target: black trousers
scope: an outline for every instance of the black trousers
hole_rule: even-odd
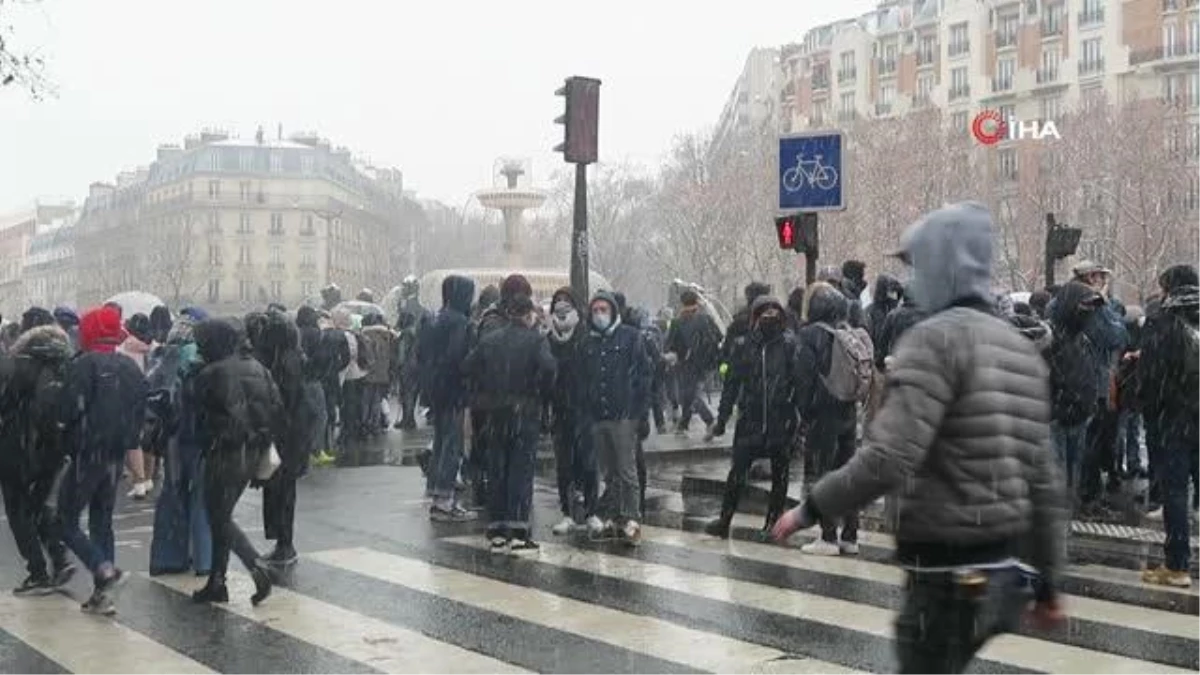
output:
[[[263,487],[263,514],[265,539],[276,541],[278,546],[289,547],[293,544],[297,483],[299,472],[286,466],[281,466]]]
[[[813,416],[807,431],[804,481],[806,495],[809,487],[826,474],[841,467],[854,455],[856,443],[856,415],[852,408],[848,410],[836,409],[825,410]],[[842,525],[841,540],[847,542],[857,542],[857,533],[859,521],[857,513],[851,513],[840,519],[825,519],[821,521],[822,540],[835,543],[838,539],[838,525]]]
[[[591,445],[591,434],[587,424],[577,412],[569,410],[556,410],[554,415],[553,438],[555,453],[557,487],[562,515],[571,517],[577,522],[581,522],[594,513],[598,494],[598,473]],[[577,505],[577,494],[583,503]]]
[[[45,472],[31,480],[15,475],[0,475],[0,491],[3,495],[5,513],[19,553],[26,562],[26,569],[31,576],[48,579],[49,573],[43,547],[48,551],[54,569],[61,567],[67,563],[66,548],[62,539],[61,522],[55,509],[47,505],[55,480],[55,472]]]
[[[679,428],[684,430],[688,428],[693,414],[697,414],[706,425],[712,424],[714,420],[713,415],[700,391],[706,375],[689,368],[682,368],[677,371],[678,376],[679,399],[681,410]]]
[[[415,374],[401,374],[399,378],[399,399],[401,410],[401,416],[400,423],[402,428],[415,428],[416,424],[415,412],[419,394],[419,380]]]
[[[720,518],[724,525],[730,523],[747,484],[749,469],[756,459],[768,457],[771,465],[771,486],[765,527],[770,528],[783,512],[786,502],[790,471],[790,460],[791,442],[770,444],[760,439],[748,442],[744,439],[738,439],[735,434],[732,464],[726,482]]]
[[[257,467],[258,453],[250,450],[217,448],[206,457],[204,483],[206,508],[208,512],[213,545],[212,566],[209,578],[209,585],[224,585],[231,551],[237,556],[248,570],[254,570],[259,554],[244,532],[233,520],[233,513],[237,503],[244,492]]]
[[[499,408],[489,412],[489,423],[483,432],[488,436],[489,462],[489,519],[487,537],[525,540],[530,539],[533,490],[537,444],[541,426],[541,412],[539,404]]]
[[[469,454],[464,465],[464,476],[471,487],[475,504],[481,506],[490,504],[489,497],[490,471],[489,467],[490,445],[494,436],[487,432],[492,422],[491,409],[471,408],[470,413],[472,435]]]
[[[1100,500],[1103,495],[1103,473],[1108,473],[1110,484],[1115,483],[1119,484],[1119,473],[1114,469],[1119,465],[1116,451],[1120,417],[1119,411],[1109,411],[1106,401],[1101,400],[1088,425],[1085,452],[1081,462],[1080,502],[1085,505],[1093,504]]]

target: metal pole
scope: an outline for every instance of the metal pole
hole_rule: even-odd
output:
[[[805,283],[806,287],[810,287],[814,284],[816,280],[818,259],[818,255],[816,251],[805,251]]]
[[[1044,276],[1045,280],[1044,287],[1049,288],[1054,284],[1055,268],[1055,259],[1051,251],[1051,243],[1056,224],[1053,213],[1047,213],[1045,218],[1046,226],[1046,230],[1044,248]]]
[[[590,299],[588,284],[588,242],[587,219],[587,177],[586,164],[576,163],[573,220],[573,232],[571,250],[570,277],[571,286],[578,302],[587,303]]]

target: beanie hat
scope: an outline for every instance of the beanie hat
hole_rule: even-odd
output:
[[[502,302],[506,301],[519,295],[532,296],[532,290],[530,282],[523,275],[517,274],[512,274],[505,278],[502,283],[500,289],[500,298]]]

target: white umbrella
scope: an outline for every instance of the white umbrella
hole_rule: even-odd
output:
[[[122,318],[127,319],[135,314],[142,314],[149,316],[156,306],[166,305],[161,299],[151,293],[140,291],[128,291],[113,296],[105,302],[119,305],[122,309]]]

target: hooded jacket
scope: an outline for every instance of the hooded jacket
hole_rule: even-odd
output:
[[[849,302],[840,290],[826,283],[817,283],[811,289],[806,323],[796,335],[797,353],[799,371],[796,398],[796,403],[807,422],[822,416],[839,416],[843,420],[855,415],[856,403],[840,401],[829,392],[822,379],[829,374],[831,368],[834,337],[825,327],[834,328],[847,324],[849,315]]]
[[[588,331],[586,310],[580,308],[570,288],[566,287],[556,290],[551,299],[551,331],[547,338],[551,353],[556,362],[556,374],[552,401],[555,411],[556,419],[563,420],[566,412],[578,410],[580,405],[579,394],[580,363],[579,359],[580,347]],[[565,299],[576,311],[576,323],[568,333],[560,333],[553,326],[553,313],[555,305]]]
[[[287,418],[287,424],[279,450],[284,465],[293,468],[301,466],[307,460],[306,445],[307,419],[317,411],[309,410],[308,400],[304,394],[303,356],[299,342],[299,332],[295,325],[282,314],[272,312],[266,315],[259,334],[258,343],[254,345],[256,358],[269,372],[278,390],[280,399]]]
[[[770,295],[770,287],[760,282],[752,282],[745,287],[746,305],[738,309],[727,328],[721,347],[720,363],[732,363],[735,358],[736,351],[746,344],[750,332],[752,328],[752,307],[757,298]]]
[[[637,330],[620,322],[617,303],[610,293],[601,291],[595,295],[589,307],[597,302],[607,303],[612,310],[613,324],[602,332],[591,327],[580,348],[580,375],[578,385],[581,389],[580,398],[584,410],[596,421],[641,420],[647,409],[650,384],[650,368],[641,336]]]
[[[873,295],[872,303],[865,312],[866,326],[869,335],[874,345],[879,345],[882,337],[884,324],[888,315],[900,306],[903,295],[903,284],[894,277],[881,273],[876,279]]]
[[[447,409],[463,408],[466,403],[467,391],[462,373],[462,363],[468,353],[471,339],[469,315],[475,288],[474,281],[467,277],[449,274],[443,281],[442,288],[443,305],[431,326],[419,336],[418,345],[423,390],[434,408],[441,406]]]
[[[541,404],[553,388],[557,366],[547,341],[534,327],[529,327],[517,317],[508,317],[507,323],[484,336],[463,360],[463,372],[470,382],[474,397],[472,409],[491,410],[518,407],[540,412]]]
[[[900,306],[887,315],[880,331],[879,342],[874,344],[875,350],[876,367],[881,371],[886,370],[886,360],[894,351],[898,342],[903,334],[925,317],[924,311],[920,309],[912,298],[911,289],[906,286],[902,292],[902,297]]]
[[[678,356],[678,369],[689,371],[695,377],[703,376],[717,366],[721,352],[721,333],[714,319],[698,305],[683,306],[670,328],[666,341],[665,350]],[[737,349],[737,344],[731,344],[731,353]],[[746,326],[749,320],[747,311]]]
[[[1054,594],[1055,577],[1061,566],[1062,487],[1049,441],[1050,412],[1047,368],[1034,347],[1006,321],[989,313],[992,251],[992,219],[984,206],[965,202],[934,211],[906,231],[901,246],[913,269],[914,298],[933,315],[911,328],[900,343],[887,376],[888,391],[860,449],[846,465],[821,479],[812,490],[811,503],[822,516],[835,517],[866,506],[884,493],[898,493],[897,556],[903,564],[916,567],[940,567],[1004,561],[1020,555],[1043,574],[1042,599]]]
[[[15,469],[19,475],[30,478],[55,470],[61,463],[65,451],[58,423],[67,364],[73,353],[68,337],[61,328],[52,324],[35,327],[23,333],[13,345],[5,386],[0,391],[0,431],[4,436],[0,453],[0,470],[9,471]]]
[[[265,449],[272,441],[283,441],[288,421],[280,393],[268,370],[243,348],[246,339],[242,325],[235,319],[209,319],[197,325],[194,332],[197,349],[206,364],[198,375],[195,383],[199,425],[205,435],[214,441],[211,451],[223,456],[242,452],[248,448],[258,451]]]
[[[79,330],[79,316],[71,309],[64,306],[58,306],[53,312],[55,319],[59,326],[67,335],[71,345],[72,353],[76,352],[80,349]]]
[[[125,336],[120,312],[109,305],[84,313],[80,321],[80,346],[82,351],[88,352],[113,353],[122,342]]]
[[[31,307],[23,313],[21,321],[21,332],[23,333],[40,326],[52,325],[57,322],[51,312],[41,307]]]
[[[1138,366],[1141,385],[1139,397],[1147,419],[1156,421],[1163,428],[1171,428],[1173,433],[1196,435],[1198,421],[1197,404],[1200,397],[1200,382],[1197,378],[1198,339],[1200,326],[1200,282],[1195,266],[1177,265],[1166,270],[1160,277],[1160,284],[1166,292],[1158,312],[1149,316],[1142,330],[1142,345]]]
[[[718,421],[722,426],[731,418],[735,404],[739,412],[733,444],[775,449],[791,447],[798,421],[796,399],[800,373],[794,336],[790,331],[784,330],[774,337],[766,337],[758,326],[759,317],[768,307],[779,309],[782,326],[787,327],[785,309],[778,299],[770,296],[759,296],[750,307],[750,330],[746,344],[736,352],[723,388],[718,413]]]
[[[1073,426],[1086,422],[1095,411],[1099,394],[1093,368],[1094,352],[1087,330],[1093,314],[1104,304],[1103,296],[1082,282],[1071,281],[1061,287],[1051,308],[1051,322],[1055,335],[1046,357],[1050,367],[1052,412],[1053,420],[1065,425]]]

